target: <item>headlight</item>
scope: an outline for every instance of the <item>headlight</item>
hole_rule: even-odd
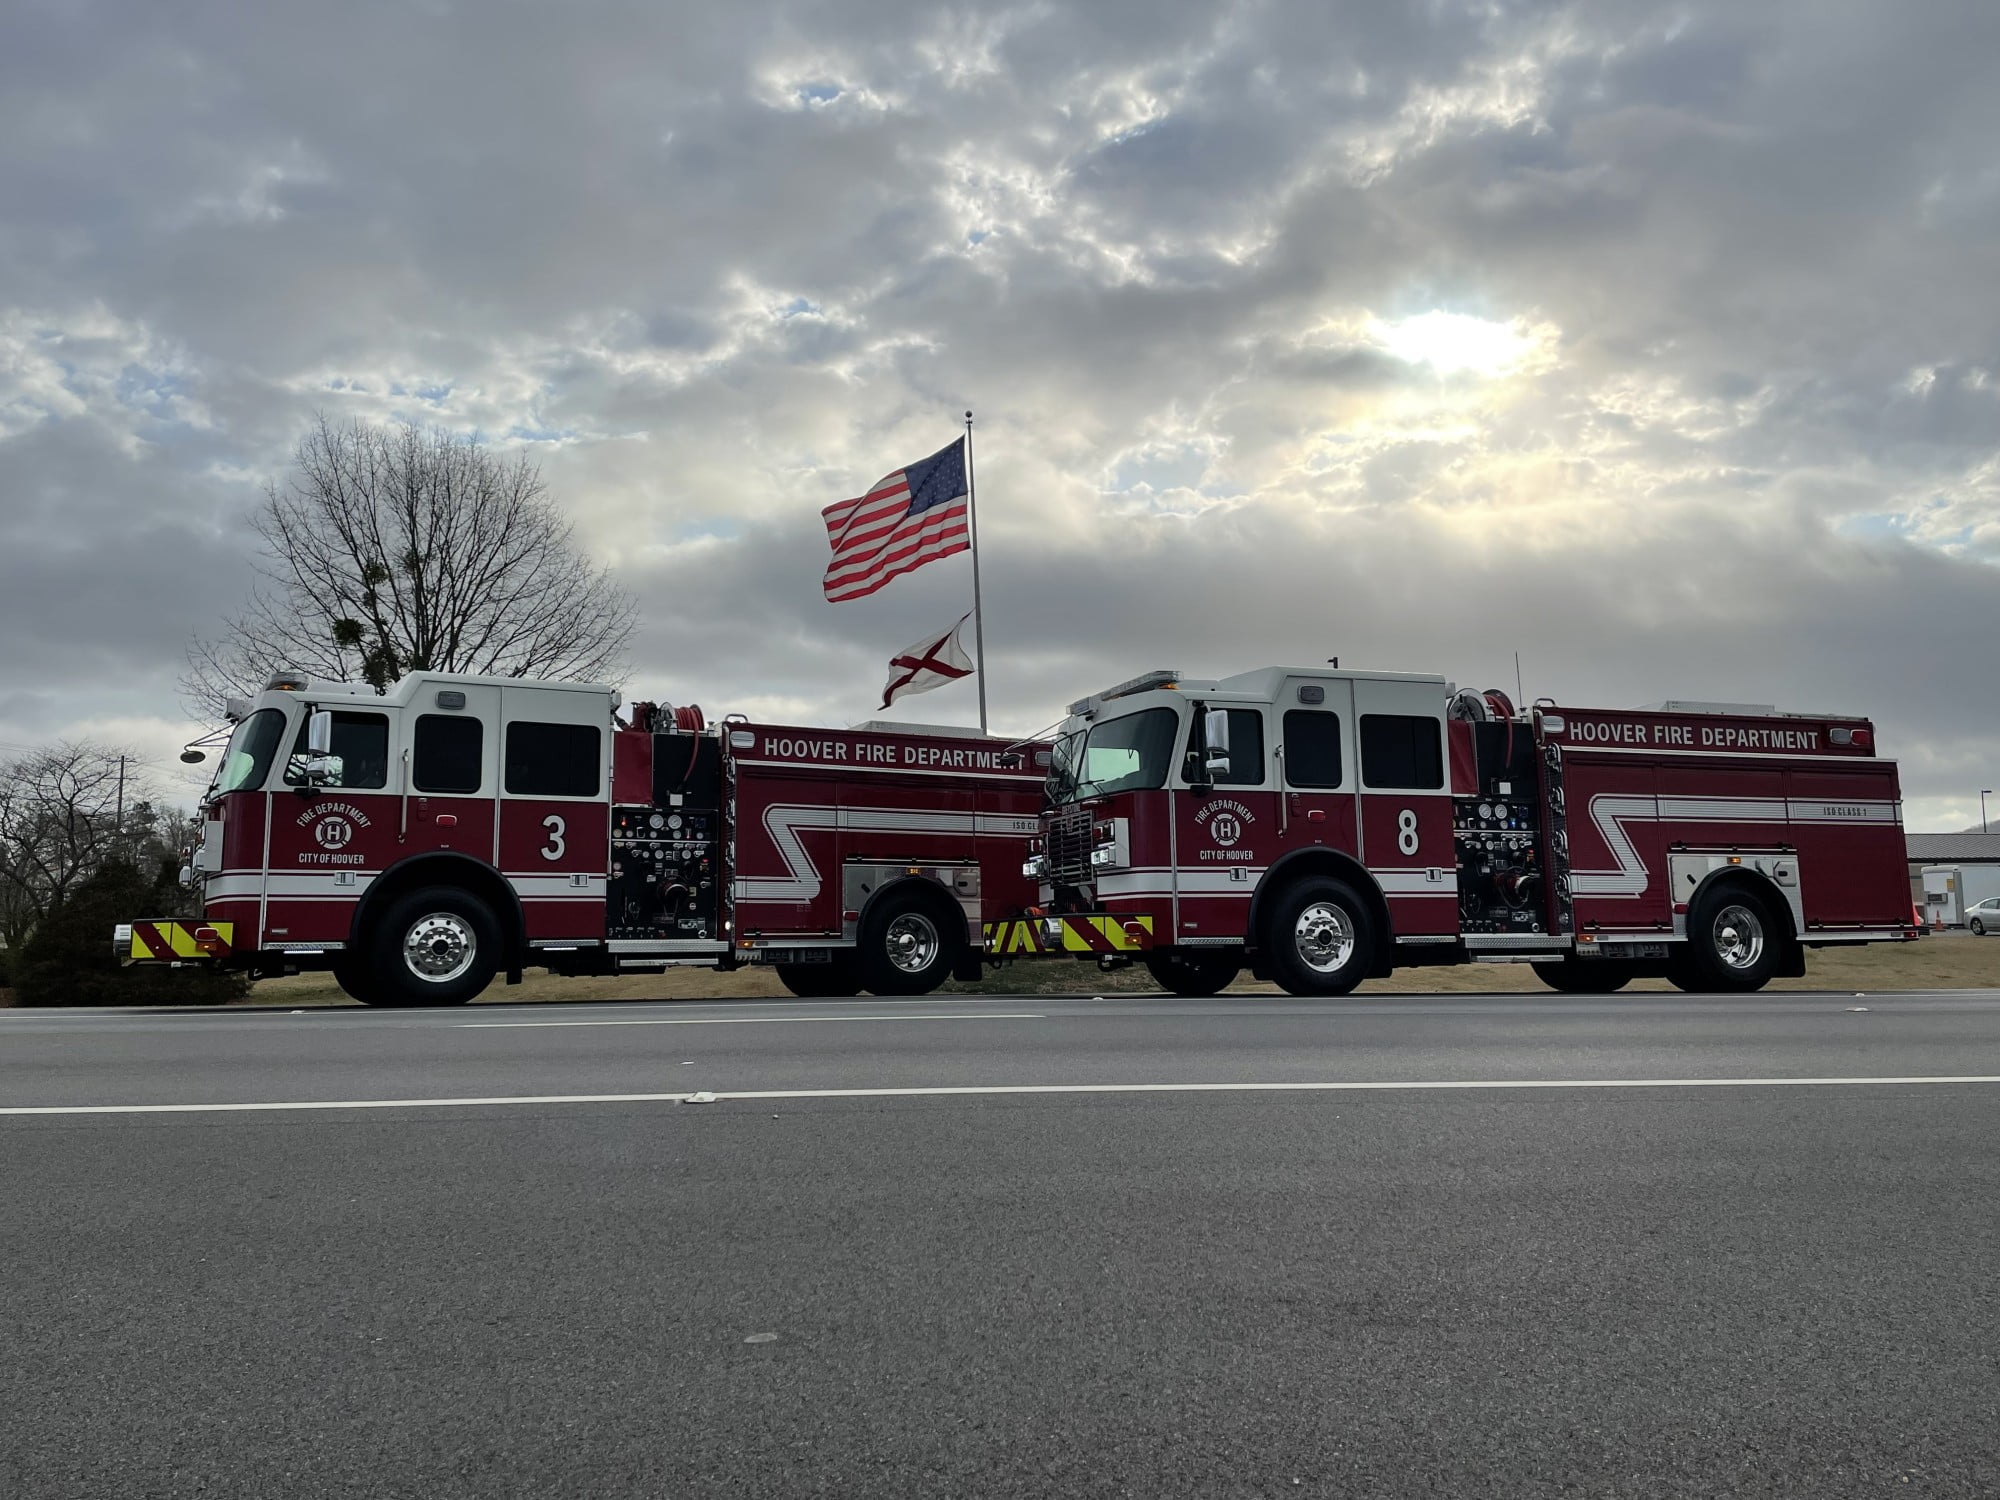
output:
[[[1121,817],[1094,823],[1092,827],[1092,846],[1089,858],[1090,865],[1096,869],[1114,869],[1126,867],[1129,862],[1126,839],[1127,821]]]

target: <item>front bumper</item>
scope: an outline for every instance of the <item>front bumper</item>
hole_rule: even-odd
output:
[[[114,956],[124,965],[139,963],[213,964],[233,956],[234,923],[191,921],[176,919],[142,919],[115,926],[112,942]]]

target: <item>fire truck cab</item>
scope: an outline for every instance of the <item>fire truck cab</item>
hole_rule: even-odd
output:
[[[704,720],[699,709],[621,703],[608,685],[413,673],[379,696],[370,687],[278,676],[256,700],[231,704],[234,726],[202,806],[202,838],[185,876],[201,890],[201,921],[139,920],[113,935],[126,961],[229,963],[267,974],[327,967],[353,997],[390,1005],[459,1003],[530,964],[570,973],[766,963],[798,994],[924,993],[952,974],[978,975],[984,902],[1023,907],[1034,894],[1020,870],[1020,848],[1036,827],[1046,746],[1017,745],[962,730],[881,723],[846,732]]]
[[[1548,703],[1522,714],[1499,692],[1461,692],[1441,676],[1328,668],[1269,667],[1214,681],[1157,670],[1073,704],[1055,739],[1042,829],[1026,863],[1048,917],[995,925],[990,944],[998,953],[1095,949],[1103,962],[1143,961],[1162,985],[1184,994],[1213,994],[1247,967],[1296,994],[1339,994],[1402,965],[1526,961],[1555,988],[1616,989],[1637,975],[1664,975],[1686,989],[1747,990],[1802,970],[1804,946],[1911,937],[1895,765],[1874,758],[1873,726],[1861,718],[1783,714],[1761,706],[1668,704],[1642,711],[1567,710]]]

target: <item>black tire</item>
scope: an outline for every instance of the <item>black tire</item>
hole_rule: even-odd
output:
[[[358,952],[346,951],[335,955],[331,967],[331,973],[340,989],[351,999],[368,1004],[369,987],[367,981],[365,963]]]
[[[466,1003],[486,989],[498,971],[502,952],[501,924],[484,902],[459,888],[440,886],[415,890],[395,900],[364,943],[366,958],[365,1003],[386,1007],[446,1006]]]
[[[1370,973],[1379,936],[1368,906],[1348,885],[1327,877],[1306,878],[1279,892],[1263,925],[1263,958],[1274,980],[1288,993],[1299,996],[1330,996],[1348,994]]]
[[[1976,936],[1984,936],[1987,931],[1981,918],[1972,918],[1969,925],[1971,933]]]
[[[1156,983],[1175,995],[1193,998],[1211,997],[1224,989],[1237,977],[1242,965],[1242,952],[1234,948],[1180,949],[1150,952],[1144,958],[1145,967]]]
[[[1622,964],[1614,961],[1595,960],[1589,961],[1568,958],[1559,961],[1535,962],[1531,966],[1538,978],[1555,990],[1566,993],[1613,993],[1623,988],[1635,975]]]
[[[940,893],[934,895],[915,880],[900,882],[879,894],[864,915],[858,932],[857,975],[861,988],[881,996],[913,996],[931,993],[951,974],[965,942],[965,919],[954,903]]]
[[[1698,895],[1687,916],[1687,940],[1670,966],[1668,978],[1680,989],[1700,993],[1748,993],[1761,989],[1776,972],[1790,939],[1765,898],[1735,883]]]
[[[773,966],[778,980],[789,993],[801,998],[843,998],[855,996],[862,987],[853,954],[839,953],[828,963],[780,964]]]

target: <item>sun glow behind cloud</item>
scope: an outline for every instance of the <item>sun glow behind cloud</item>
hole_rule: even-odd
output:
[[[1368,327],[1371,339],[1392,356],[1411,364],[1427,364],[1441,376],[1466,373],[1492,379],[1552,360],[1557,330],[1547,325],[1531,325],[1518,318],[1504,322],[1436,309],[1393,321],[1373,319]]]

